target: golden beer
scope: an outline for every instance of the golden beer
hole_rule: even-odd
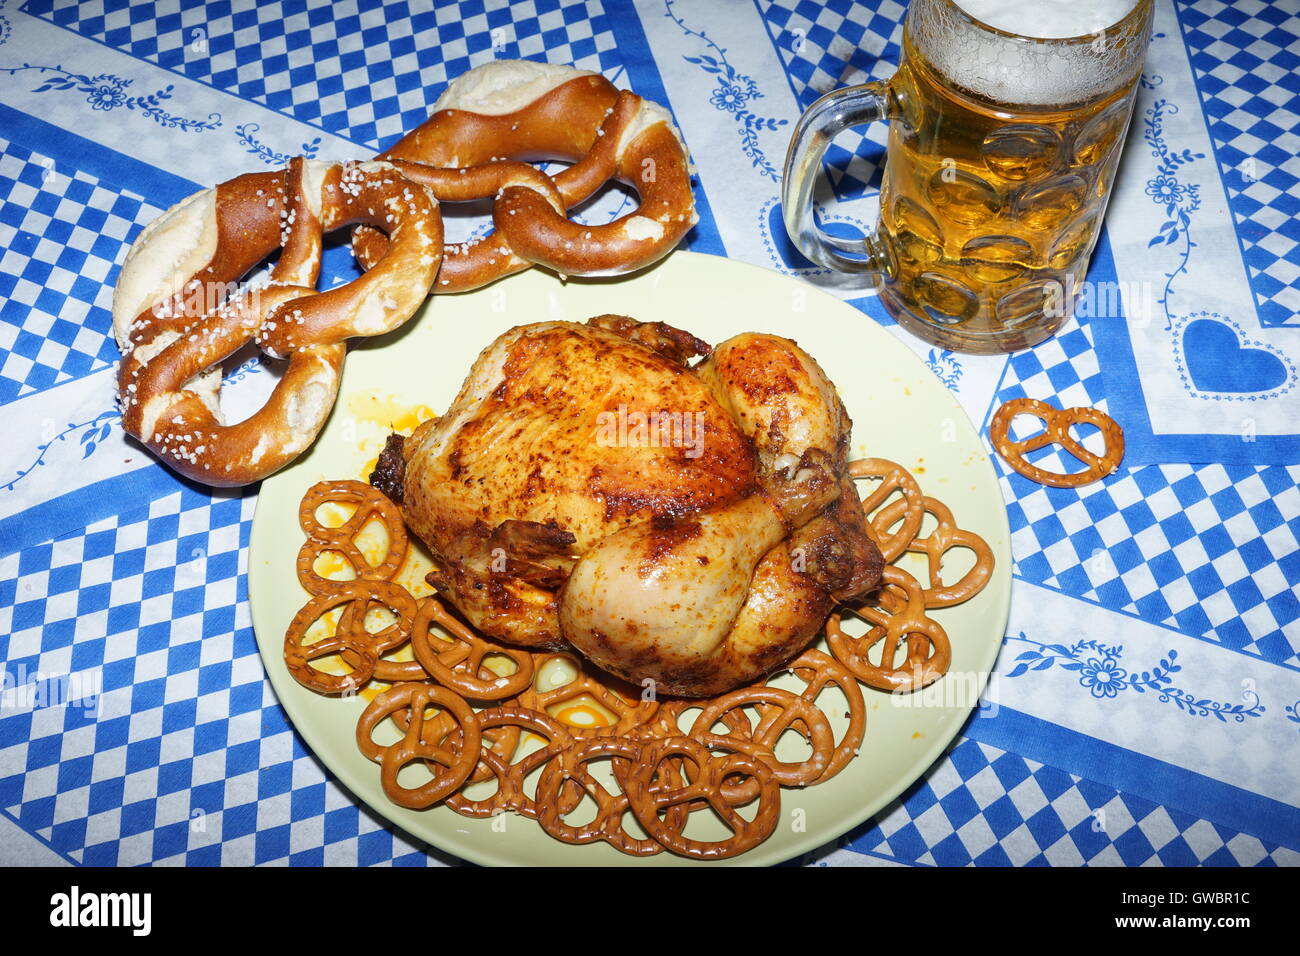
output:
[[[905,29],[903,61],[890,81],[834,92],[810,107],[792,141],[784,193],[786,223],[793,239],[810,258],[836,269],[869,273],[879,282],[882,302],[901,325],[927,341],[961,352],[1004,352],[1034,344],[1054,334],[1071,315],[1075,292],[1096,242],[1131,114],[1151,19],[1151,0],[1141,0],[1117,23],[1086,36],[1047,39],[1016,36],[975,20],[952,0],[913,0]],[[810,216],[811,182],[827,143],[840,129],[879,117],[891,122],[878,231],[854,249],[851,242],[822,234]]]

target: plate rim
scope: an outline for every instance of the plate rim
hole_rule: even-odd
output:
[[[649,865],[764,866],[791,861],[835,841],[879,812],[929,771],[975,713],[1002,649],[1009,617],[1012,590],[1010,525],[998,477],[977,425],[948,388],[935,379],[947,402],[958,414],[959,427],[967,427],[984,453],[977,465],[991,488],[998,490],[999,507],[994,514],[999,540],[990,543],[995,561],[990,587],[1004,580],[1006,584],[996,592],[983,595],[996,601],[987,613],[997,623],[1003,637],[992,641],[977,667],[978,681],[974,701],[938,733],[901,774],[872,800],[836,819],[830,835],[807,840],[789,853],[760,845],[749,851],[724,860],[690,860],[668,853],[618,862]],[[315,746],[302,729],[297,713],[299,706],[286,690],[298,687],[282,662],[283,635],[264,636],[259,628],[253,558],[260,528],[266,529],[270,522],[258,520],[267,504],[259,484],[247,549],[247,580],[250,621],[265,674],[295,734],[300,737],[309,754],[322,763],[359,809],[376,813],[417,843],[461,861],[484,866],[527,866],[505,854],[480,849],[473,840],[453,841],[456,845],[443,845],[408,828],[400,815],[403,809],[387,800],[371,802],[359,794],[366,785],[351,768]],[[882,325],[829,292],[791,275],[724,256],[679,250],[649,268],[621,277],[594,280],[602,284],[647,277],[676,260],[714,260],[788,281],[807,291],[809,300],[822,300],[831,308],[847,309],[858,315],[869,338],[879,335],[896,344],[917,366],[932,375],[921,359]],[[295,470],[296,461],[263,482],[281,479]],[[601,866],[601,861],[558,861],[558,865]],[[383,348],[379,341],[365,340],[367,349]],[[570,277],[566,283],[585,284],[580,277]],[[430,296],[421,310],[440,297]],[[270,666],[268,658],[282,666]],[[482,289],[458,294],[467,296]]]

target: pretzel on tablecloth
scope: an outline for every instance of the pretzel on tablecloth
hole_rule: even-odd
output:
[[[1093,407],[1076,407],[1062,410],[1040,400],[1025,397],[1007,401],[998,408],[989,426],[990,439],[996,451],[1016,472],[1033,481],[1054,487],[1068,488],[1079,487],[1103,479],[1117,469],[1124,457],[1124,438],[1122,429],[1110,416]],[[1069,473],[1053,472],[1029,462],[1025,456],[1030,452],[1051,444],[1056,444],[1086,466],[1083,471]],[[1097,456],[1070,435],[1070,426],[1081,423],[1092,425],[1099,429],[1105,444],[1105,453]],[[1026,439],[1018,441],[1010,437],[1010,423],[1021,414],[1035,416],[1044,423],[1044,430]]]
[[[295,157],[286,171],[242,176],[189,197],[149,225],[131,248],[118,279],[113,306],[114,334],[124,354],[117,381],[125,429],[181,473],[209,485],[242,485],[264,478],[295,458],[317,436],[337,396],[346,338],[389,332],[410,318],[430,291],[463,292],[539,263],[567,275],[618,274],[644,267],[667,254],[696,222],[687,152],[666,110],[583,70],[526,61],[496,61],[470,71],[449,85],[428,121],[375,161],[329,164]],[[262,409],[238,424],[226,425],[220,414],[220,363],[252,341],[273,357],[288,358],[288,368]],[[316,292],[323,233],[355,224],[354,251],[368,274],[340,288]],[[444,248],[438,200],[461,201],[494,196],[492,235]],[[641,198],[639,209],[603,226],[584,226],[567,219],[567,212],[613,179],[633,187]],[[223,294],[278,248],[285,250],[264,287]],[[553,178],[528,164],[529,159],[572,163]]]
[[[620,274],[642,268],[669,253],[696,222],[688,154],[667,110],[628,91],[619,91],[600,75],[563,66],[525,61],[496,61],[476,68],[453,81],[435,104],[431,118],[379,157],[397,164],[407,176],[427,186],[442,202],[493,198],[493,234],[447,248],[435,292],[466,291],[539,263],[564,275]],[[581,225],[566,215],[612,179],[632,187],[640,197],[639,208],[605,225]],[[386,242],[374,229],[355,229],[352,247],[361,265],[377,263]],[[572,163],[552,179],[525,162],[542,160]]]
[[[114,332],[123,354],[117,382],[124,428],[183,475],[210,485],[242,485],[261,479],[289,462],[314,440],[335,401],[347,337],[379,335],[406,322],[427,297],[442,259],[442,225],[436,199],[423,187],[403,177],[392,164],[375,162],[331,164],[294,158],[286,172],[246,175],[192,196],[155,220],[133,245],[122,268],[114,297]],[[270,355],[288,358],[288,368],[263,407],[244,421],[229,426],[220,419],[220,363],[253,340]],[[383,261],[369,273],[342,287],[316,292],[324,233],[359,222],[383,229],[390,239]],[[187,297],[231,286],[278,248],[284,249],[264,288],[244,288],[215,309],[187,307]]]

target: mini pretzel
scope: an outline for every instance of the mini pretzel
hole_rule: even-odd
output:
[[[848,464],[848,473],[853,479],[864,478],[881,479],[881,483],[862,500],[863,513],[868,519],[866,527],[878,546],[886,563],[892,562],[902,554],[920,529],[924,518],[923,496],[920,488],[910,472],[897,463],[880,458],[854,460]],[[896,491],[902,494],[901,512],[887,521],[875,513]],[[901,524],[896,531],[889,530],[898,524],[901,517]]]
[[[491,817],[508,810],[535,819],[539,812],[536,801],[525,792],[525,780],[534,771],[552,761],[559,753],[573,747],[574,740],[563,723],[544,713],[511,705],[502,705],[480,711],[477,716],[485,736],[493,729],[514,729],[516,744],[507,754],[502,746],[483,747],[481,751],[479,768],[488,771],[481,779],[497,778],[498,788],[491,796],[472,801],[462,793],[454,794],[446,800],[447,807],[460,814],[472,817]],[[543,747],[514,760],[518,739],[524,730],[548,741]],[[562,813],[571,811],[581,799],[579,790],[561,804]]]
[[[397,684],[376,697],[363,711],[356,728],[356,743],[363,753],[381,764],[381,783],[388,797],[400,806],[419,809],[434,805],[453,793],[469,778],[479,761],[481,733],[477,718],[467,703],[450,690],[426,683]],[[406,728],[403,738],[394,744],[382,746],[375,743],[372,734],[378,724],[400,710],[407,712],[401,722]],[[426,709],[435,705],[453,718],[457,732],[435,740],[426,731]],[[418,787],[403,787],[397,779],[402,767],[417,761],[429,764],[434,778]]]
[[[925,554],[928,562],[930,587],[924,589],[926,608],[947,607],[964,602],[984,589],[991,577],[994,564],[993,552],[983,538],[976,534],[956,527],[951,511],[939,500],[926,496],[922,498],[925,512],[934,516],[937,523],[931,535],[915,538],[907,547],[908,551]],[[949,549],[968,548],[976,556],[973,565],[955,585],[945,585],[940,577],[943,558]],[[896,520],[902,504],[896,501],[886,506],[878,515],[883,524]]]
[[[846,700],[849,709],[845,716],[849,722],[842,737],[828,755],[823,773],[810,784],[818,784],[838,774],[857,754],[866,732],[866,706],[857,678],[842,664],[834,658],[814,648],[809,648],[795,660],[786,665],[787,669],[806,684],[801,696],[814,705],[825,690],[833,685],[839,688]],[[765,720],[764,705],[759,704],[758,711],[761,718]]]
[[[114,294],[114,334],[123,353],[117,384],[124,428],[183,475],[210,485],[243,485],[267,476],[297,456],[318,434],[336,398],[346,338],[385,333],[409,319],[428,296],[442,258],[442,223],[435,198],[423,187],[403,177],[392,164],[374,162],[333,164],[294,158],[285,172],[244,175],[190,197],[160,216],[140,235],[124,262]],[[219,407],[220,363],[253,340],[270,355],[289,358],[288,367],[262,409],[238,424],[224,424]],[[382,262],[360,279],[325,292],[317,292],[323,233],[360,222],[385,231],[390,239]],[[206,308],[210,292],[229,288],[279,247],[284,250],[264,288],[245,287],[214,310]],[[204,307],[191,310],[185,302],[198,291]]]
[[[652,720],[659,707],[659,702],[628,698],[612,688],[613,678],[596,676],[590,665],[570,654],[555,654],[537,655],[534,660],[534,685],[525,690],[517,699],[520,706],[549,713],[550,709],[588,695],[617,716],[616,724],[605,727],[585,727],[569,726],[570,734],[581,738],[623,736]],[[577,672],[575,679],[555,687],[540,689],[535,686],[548,661],[560,658],[570,661]]]
[[[834,748],[832,729],[824,713],[811,701],[785,690],[765,685],[751,685],[707,701],[688,735],[697,739],[712,733],[715,725],[727,714],[740,718],[739,728],[729,721],[730,736],[759,745],[763,752],[754,755],[768,766],[778,784],[789,787],[802,787],[821,779],[827,769],[830,755]],[[806,759],[793,763],[779,761],[774,752],[778,739],[788,730],[794,730],[804,736],[813,752]],[[752,726],[743,709],[755,704],[765,705]]]
[[[601,782],[586,766],[591,761],[611,757],[638,765],[642,748],[634,741],[618,737],[583,738],[561,752],[547,764],[537,785],[538,823],[552,836],[571,845],[605,841],[628,855],[647,856],[662,852],[665,847],[657,838],[639,839],[626,832],[623,821],[635,801],[646,799],[649,781],[640,793],[624,793]],[[597,805],[597,815],[588,823],[574,826],[565,821],[563,794],[575,782]],[[669,807],[673,822],[683,826],[689,810],[686,806]],[[641,812],[635,816],[641,822]]]
[[[1124,456],[1124,441],[1122,429],[1112,418],[1095,408],[1080,406],[1063,411],[1037,399],[1019,398],[1004,403],[996,412],[989,426],[990,438],[995,449],[1011,468],[1023,476],[1038,483],[1061,488],[1082,486],[1102,479],[1117,469]],[[1053,443],[1057,444],[1087,467],[1082,472],[1065,474],[1048,471],[1028,462],[1024,454]],[[1069,427],[1077,423],[1092,424],[1100,430],[1105,443],[1105,455],[1095,455],[1069,434]],[[1010,423],[1019,414],[1031,414],[1044,422],[1044,431],[1023,441],[1014,441],[1009,437]]]
[[[917,581],[905,571],[891,565],[885,568],[882,586],[875,601],[853,606],[852,611],[873,626],[862,637],[851,637],[839,627],[842,616],[839,612],[830,615],[825,628],[828,643],[836,659],[863,682],[878,689],[900,692],[917,690],[933,682],[946,673],[951,661],[951,649],[947,635],[942,626],[926,615],[924,592]],[[902,666],[894,663],[901,644],[907,649]],[[867,654],[878,646],[878,662],[873,662]]]
[[[687,153],[666,109],[620,90],[599,75],[567,67],[524,61],[493,61],[468,72],[452,82],[435,105],[431,118],[379,157],[397,163],[408,176],[428,186],[441,201],[457,201],[493,197],[494,234],[467,244],[448,246],[435,292],[453,292],[474,288],[537,263],[565,275],[618,274],[642,268],[669,253],[696,222]],[[614,178],[639,193],[639,208],[604,226],[587,226],[568,220],[566,211],[577,206]],[[366,267],[382,253],[385,240],[373,230],[361,228],[354,232],[353,250]],[[566,162],[573,164],[551,179],[517,160]]]
[[[710,748],[729,749],[731,738],[707,735],[700,741],[688,735],[645,741],[625,785],[632,811],[645,831],[659,844],[677,854],[696,859],[722,859],[737,855],[764,841],[775,830],[780,810],[780,788],[766,764],[743,753],[714,754]],[[687,838],[683,832],[687,816],[679,812],[706,803],[731,831],[731,837],[716,842]],[[736,776],[752,778],[757,784],[757,796],[739,800],[727,796],[729,788],[725,781]],[[736,808],[757,799],[758,808],[752,820],[746,820]]]
[[[522,735],[522,728],[515,723],[506,721],[485,727],[481,712],[477,712],[480,728],[480,759],[466,781],[466,785],[486,782],[498,777],[498,770],[507,767],[517,748]],[[438,715],[437,719],[426,723],[425,740],[440,740],[452,748],[458,747],[460,730],[453,716],[444,711]],[[400,711],[391,717],[400,728],[406,730],[404,722],[409,718],[409,711]]]
[[[292,676],[303,686],[322,694],[352,694],[379,673],[381,655],[408,641],[416,611],[415,601],[403,588],[390,582],[356,580],[333,582],[338,586],[330,593],[316,595],[296,614],[286,631],[284,649],[285,663]],[[331,610],[345,604],[334,634],[312,643],[304,643],[310,626]],[[396,614],[397,621],[374,633],[366,630],[366,618],[374,602],[386,606]],[[338,654],[353,670],[343,675],[331,674],[311,666],[312,661]]]
[[[315,561],[325,552],[338,553],[350,566],[356,579],[388,581],[396,575],[407,555],[408,543],[404,520],[398,507],[384,495],[363,482],[348,480],[321,481],[310,488],[300,503],[299,522],[307,538],[300,550],[297,562],[298,579],[305,589],[314,594],[330,593],[340,581],[323,577],[314,570]],[[355,541],[357,535],[376,516],[382,523],[387,536],[387,550],[381,562],[371,565],[361,553]],[[355,510],[341,526],[329,527],[318,521],[317,511],[325,503],[352,505]]]
[[[572,844],[605,842],[621,852],[645,857],[665,850],[694,859],[720,859],[743,853],[772,835],[779,815],[781,786],[812,786],[835,776],[857,755],[866,731],[866,708],[859,682],[890,691],[918,690],[945,674],[952,660],[947,634],[925,611],[966,600],[988,584],[992,552],[981,538],[956,527],[952,513],[940,501],[923,496],[911,475],[895,463],[873,459],[855,463],[855,475],[884,479],[864,504],[878,537],[892,549],[927,555],[930,588],[895,566],[886,566],[881,586],[868,600],[845,609],[868,622],[867,634],[855,638],[842,631],[840,613],[827,620],[826,636],[834,657],[810,648],[784,667],[802,682],[802,691],[757,683],[711,699],[636,700],[636,691],[568,654],[532,654],[486,641],[432,597],[418,602],[391,580],[402,558],[391,550],[372,568],[354,539],[369,520],[393,521],[388,501],[358,482],[318,483],[303,499],[299,518],[310,544],[345,556],[359,576],[346,581],[323,578],[311,566],[316,550],[299,554],[303,584],[317,591],[286,634],[286,661],[299,680],[323,693],[345,692],[370,678],[403,681],[406,667],[417,681],[399,684],[375,698],[357,724],[357,747],[380,766],[384,791],[399,805],[420,808],[443,802],[455,813],[480,819],[511,811],[535,819],[549,835]],[[612,727],[575,727],[548,711],[589,698],[615,716]],[[945,585],[940,577],[942,558],[952,547],[966,547],[976,553],[976,563],[955,585]],[[732,832],[720,841],[684,835],[696,810],[719,819]],[[335,635],[311,644],[302,643],[313,620],[344,604]],[[800,760],[780,760],[776,749],[787,730],[803,735],[812,754]],[[337,528],[323,526],[315,511],[326,501],[355,506],[353,514]],[[373,634],[365,628],[365,618],[374,604],[386,604],[397,613],[398,622]],[[314,670],[309,662],[330,653],[339,654],[354,672],[339,677]],[[503,679],[482,666],[486,654],[511,655],[518,672]],[[399,784],[396,777],[411,763],[424,763],[432,778],[419,788]],[[575,676],[553,686],[537,687],[560,658],[573,666]],[[385,659],[409,634],[416,661],[400,663]],[[567,819],[589,798],[596,806],[595,819],[580,825]],[[373,734],[384,720],[392,721],[400,739],[385,746]],[[519,696],[475,714],[465,699],[500,699],[517,692]],[[828,702],[833,698],[846,724],[837,741]],[[494,781],[496,789],[471,799],[465,787]],[[925,513],[935,516],[935,531],[919,536]],[[646,832],[644,838],[627,831],[629,812]],[[429,633],[435,623],[452,637],[448,641]],[[609,761],[609,773],[596,773],[596,761]],[[390,531],[390,540],[405,543],[400,531]],[[844,702],[825,693],[838,687]],[[688,733],[680,723],[693,714]]]
[[[534,675],[533,657],[527,650],[504,646],[483,638],[447,611],[438,597],[427,597],[421,601],[412,632],[412,649],[417,661],[436,681],[469,698],[482,701],[495,701],[518,695],[531,685]],[[499,676],[484,665],[484,658],[489,655],[503,655],[515,663],[515,673],[506,677]],[[448,641],[432,635],[429,628],[435,623],[453,638]]]

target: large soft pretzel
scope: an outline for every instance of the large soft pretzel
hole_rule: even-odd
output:
[[[430,292],[467,291],[539,262],[565,275],[617,274],[643,267],[666,255],[696,222],[687,153],[666,110],[585,71],[527,61],[497,61],[468,72],[446,88],[432,118],[375,161],[335,165],[296,158],[287,171],[245,175],[190,197],[151,223],[134,243],[118,278],[113,307],[115,337],[124,354],[118,377],[124,427],[182,474],[211,485],[242,485],[265,477],[289,462],[314,440],[335,401],[347,338],[387,332],[409,319]],[[223,424],[219,407],[220,363],[250,341],[289,364],[263,409],[236,425]],[[354,251],[368,274],[344,287],[316,292],[323,232],[355,224]],[[445,248],[438,200],[463,201],[494,196],[494,234]],[[567,211],[587,199],[613,178],[630,185],[640,195],[639,209],[603,226],[584,226],[567,219]],[[285,249],[266,286],[226,295],[245,275],[279,248]],[[539,159],[572,163],[553,178],[527,163]]]
[[[567,67],[527,61],[492,61],[453,80],[437,102],[432,117],[379,157],[397,164],[407,176],[428,186],[441,201],[462,201],[494,197],[492,235],[447,248],[435,292],[464,291],[540,263],[564,275],[620,274],[641,268],[668,254],[696,222],[687,152],[666,109],[627,91],[620,92],[603,76]],[[586,200],[612,179],[634,188],[640,199],[639,208],[601,227],[582,225],[567,218],[567,211]],[[386,240],[374,230],[357,228],[352,247],[363,267],[377,262]],[[552,178],[527,164],[532,160],[572,163]]]
[[[134,244],[122,268],[114,296],[114,332],[124,356],[117,375],[124,427],[182,474],[210,485],[241,485],[264,478],[294,458],[315,439],[335,400],[347,337],[378,335],[406,322],[427,297],[442,258],[442,223],[436,199],[390,164],[379,162],[331,164],[296,158],[286,172],[245,175],[186,199],[153,222]],[[219,408],[220,362],[253,340],[271,355],[288,358],[288,368],[264,406],[244,422],[224,425]],[[360,222],[387,233],[388,249],[378,266],[351,284],[317,293],[323,233]],[[284,249],[265,287],[243,288],[214,310],[190,304],[196,294],[201,304],[217,289],[228,288],[279,247]]]

